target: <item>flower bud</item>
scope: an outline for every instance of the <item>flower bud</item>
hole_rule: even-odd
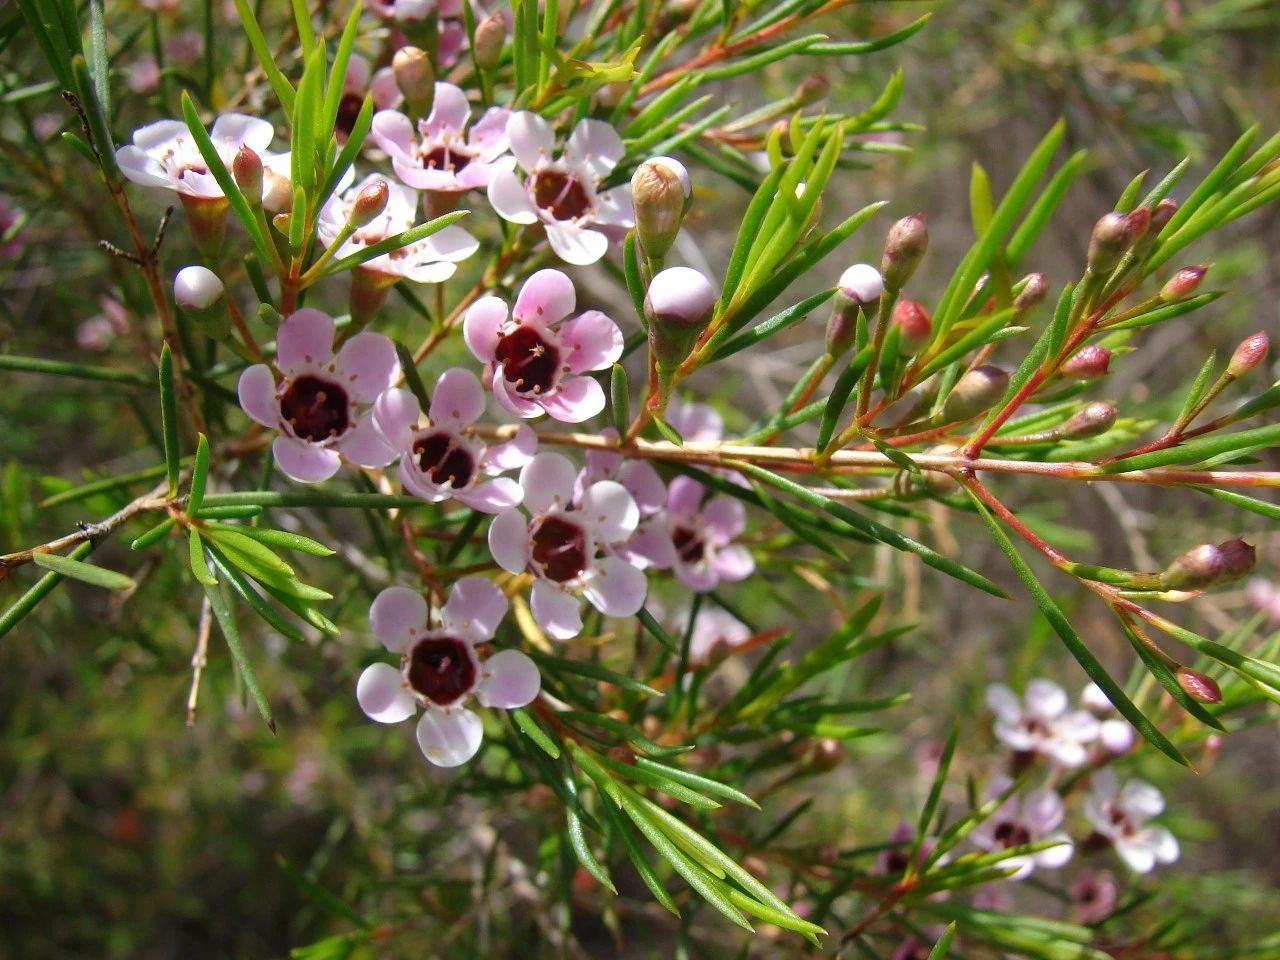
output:
[[[970,419],[990,408],[1004,395],[1009,383],[1009,373],[994,365],[983,365],[966,372],[955,385],[945,401],[942,413],[945,422],[957,422]]]
[[[1044,301],[1048,292],[1048,282],[1045,274],[1037,272],[1028,275],[1022,288],[1015,298],[1013,304],[1015,311],[1018,315],[1024,314]]]
[[[382,214],[387,205],[390,192],[386,179],[379,179],[370,183],[359,191],[352,207],[348,220],[348,225],[355,230],[365,226]]]
[[[1132,240],[1129,219],[1123,214],[1114,211],[1105,215],[1096,223],[1091,236],[1087,258],[1088,270],[1092,273],[1107,273],[1115,267]]]
[[[1219,548],[1211,544],[1203,544],[1193,548],[1176,558],[1160,576],[1161,586],[1169,590],[1188,591],[1202,589],[1211,585],[1222,578],[1226,570],[1226,560]]]
[[[229,316],[224,299],[225,290],[222,282],[217,275],[205,267],[198,265],[190,265],[179,270],[175,277],[173,291],[175,301],[181,309],[201,330],[214,339],[220,339],[228,335],[230,328]]]
[[[242,144],[232,160],[232,172],[234,180],[251,205],[262,201],[264,175],[261,157],[247,145]]]
[[[645,312],[648,320],[650,348],[659,370],[672,371],[687,357],[698,337],[709,323],[718,294],[708,279],[696,270],[685,266],[664,269],[653,278],[645,298]]]
[[[422,49],[412,46],[404,46],[396,52],[392,60],[392,69],[396,84],[404,96],[410,117],[425,117],[430,113],[435,93],[435,71],[429,55]]]
[[[829,737],[821,737],[813,743],[812,751],[807,766],[817,772],[827,772],[838,766],[846,756],[847,751],[843,744],[837,739]]]
[[[1152,220],[1152,213],[1149,207],[1144,204],[1131,211],[1126,217],[1129,242],[1134,243],[1146,236],[1151,226]]]
[[[902,299],[895,305],[891,321],[897,326],[899,332],[898,343],[899,353],[904,356],[916,353],[930,342],[932,331],[931,317],[922,304],[913,300]]]
[[[928,232],[925,218],[917,213],[899,220],[891,227],[886,239],[881,266],[885,287],[894,291],[901,290],[917,269],[927,249],[928,243]]]
[[[635,218],[636,236],[646,256],[652,259],[660,259],[666,255],[677,236],[691,197],[691,181],[685,166],[671,157],[660,156],[649,159],[636,168],[631,181]]]
[[[1267,354],[1269,346],[1269,340],[1266,334],[1261,331],[1248,337],[1239,344],[1232,356],[1227,369],[1227,375],[1233,378],[1237,378],[1247,373],[1264,360]]]
[[[1206,704],[1217,704],[1222,702],[1222,694],[1220,686],[1214,679],[1203,673],[1181,666],[1176,672],[1176,678],[1179,685],[1190,698],[1198,702]]]
[[[1081,349],[1061,366],[1061,372],[1070,377],[1081,380],[1091,380],[1106,376],[1109,372],[1109,364],[1112,356],[1111,351],[1106,348],[1096,345],[1087,345]]]
[[[1223,580],[1234,580],[1249,574],[1254,569],[1256,562],[1256,548],[1239,537],[1218,544],[1217,548],[1223,558],[1224,566]]]
[[[827,324],[825,338],[825,350],[832,357],[839,357],[852,347],[856,338],[858,311],[878,301],[884,289],[884,283],[879,271],[869,264],[855,264],[844,271],[840,278],[832,303],[832,311]]]
[[[1113,426],[1118,416],[1117,408],[1108,403],[1097,401],[1088,404],[1066,421],[1061,430],[1061,436],[1065,439],[1082,439],[1103,434]]]
[[[957,492],[960,488],[960,481],[952,474],[939,470],[926,468],[923,472],[923,482],[927,490],[936,496],[945,496]],[[944,443],[932,446],[925,451],[926,455],[935,456],[954,456],[961,450],[957,445]]]
[[[1167,198],[1160,201],[1153,210],[1151,216],[1150,231],[1154,234],[1159,234],[1174,216],[1178,209],[1176,201]]]
[[[491,70],[497,65],[501,57],[507,36],[507,24],[500,14],[494,13],[482,20],[476,25],[475,35],[474,56],[477,64],[483,70]]]
[[[264,171],[262,195],[262,205],[267,212],[274,214],[288,213],[292,209],[293,201],[293,187],[290,178],[280,174],[267,167]]]
[[[1166,302],[1181,300],[1191,295],[1200,286],[1209,267],[1205,265],[1196,265],[1179,269],[1164,285],[1159,292],[1159,299]]]
[[[811,105],[824,98],[828,95],[830,87],[830,81],[824,74],[816,73],[811,73],[804,78],[797,88],[792,98],[794,108],[798,108]]]

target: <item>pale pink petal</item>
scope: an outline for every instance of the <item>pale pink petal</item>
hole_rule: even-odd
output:
[[[1101,722],[1098,739],[1111,754],[1126,754],[1133,746],[1136,740],[1136,733],[1134,729],[1127,721],[1119,719],[1112,719]]]
[[[576,302],[576,293],[572,280],[563,272],[553,269],[542,269],[530,276],[522,286],[511,314],[518,320],[540,324],[545,327],[556,323],[573,312]]]
[[[627,229],[634,227],[635,215],[630,186],[625,185],[601,192],[597,195],[594,207],[593,221],[601,225]]]
[[[511,111],[500,107],[492,107],[484,113],[480,120],[473,124],[469,132],[468,139],[469,145],[479,150],[483,158],[491,160],[506,152],[510,146],[506,131]]]
[[[342,85],[343,92],[347,94],[362,94],[367,88],[371,73],[371,68],[368,60],[359,54],[352,53],[349,58]]]
[[[158,162],[142,149],[133,145],[126,145],[119,148],[116,153],[116,162],[127,179],[143,186],[168,189],[175,189],[175,182]]]
[[[582,376],[566,378],[553,393],[542,398],[542,409],[557,421],[568,423],[579,423],[588,420],[602,412],[606,404],[606,399],[603,389],[597,381],[591,377]]]
[[[475,374],[464,368],[455,367],[445,370],[438,379],[431,399],[430,418],[433,424],[457,428],[464,428],[475,422],[484,413],[485,399],[483,387]]]
[[[357,685],[357,699],[360,707],[369,718],[381,723],[389,724],[403,721],[415,712],[415,701],[411,694],[404,688],[403,679],[399,671],[389,664],[375,663],[366,668],[360,675]]]
[[[238,113],[227,113],[217,117],[208,135],[221,155],[232,157],[242,144],[259,153],[266,151],[274,137],[274,128],[270,123],[260,118]]]
[[[338,440],[336,447],[349,461],[361,467],[374,468],[383,467],[393,462],[399,454],[399,450],[387,441],[374,423],[372,410],[359,417],[353,427]]]
[[[447,630],[457,632],[472,643],[481,643],[491,639],[508,610],[507,596],[490,580],[476,576],[469,576],[456,581],[442,612],[442,619]]]
[[[425,630],[428,622],[428,605],[420,592],[401,586],[393,586],[384,589],[376,596],[370,608],[369,619],[371,629],[388,650],[398,653],[406,652],[418,634]]]
[[[277,436],[273,443],[272,450],[277,467],[288,477],[296,482],[303,483],[321,482],[332,477],[340,467],[341,461],[337,451],[324,448],[286,436]]]
[[[592,119],[584,119],[577,124],[565,145],[564,158],[570,164],[587,166],[597,179],[604,177],[615,167],[625,153],[625,147],[617,131],[608,123]]]
[[[463,324],[463,333],[466,344],[476,358],[483,363],[490,363],[494,361],[496,348],[501,334],[501,329],[508,317],[508,308],[504,301],[494,296],[486,296],[476,301],[465,313]]]
[[[1165,802],[1159,790],[1151,784],[1141,780],[1129,780],[1119,792],[1119,803],[1127,811],[1143,819],[1158,816],[1165,809]]]
[[[725,496],[718,496],[713,498],[703,507],[701,512],[705,525],[719,537],[719,543],[725,543],[734,539],[744,531],[746,523],[746,514],[744,504],[737,499]]]
[[[525,517],[519,510],[513,509],[497,515],[489,528],[488,541],[490,551],[495,561],[504,569],[511,573],[521,573],[526,569],[529,559],[528,525]]]
[[[276,347],[276,366],[290,378],[315,369],[330,361],[333,353],[334,323],[332,318],[318,310],[311,308],[303,308],[293,313],[282,323],[277,334]]]
[[[700,510],[705,489],[700,483],[686,476],[678,476],[673,479],[668,488],[667,508],[670,516],[674,521],[690,523]]]
[[[1115,844],[1116,852],[1131,870],[1138,873],[1148,873],[1155,867],[1155,850],[1149,845],[1137,839],[1130,840],[1116,839]]]
[[[605,480],[594,484],[587,488],[583,495],[580,511],[583,520],[598,541],[605,543],[613,543],[624,540],[636,530],[640,517],[639,509],[629,492],[618,482]]]
[[[677,558],[675,546],[664,525],[656,521],[642,523],[626,544],[626,549],[629,555],[633,554],[659,569],[668,569],[675,565]]]
[[[532,224],[538,221],[537,210],[524,185],[514,172],[508,169],[494,170],[490,175],[487,191],[488,201],[498,215],[507,221],[519,224]]]
[[[398,473],[402,485],[405,491],[411,495],[419,497],[430,502],[439,502],[449,499],[453,491],[449,488],[440,487],[433,482],[416,467],[411,456],[404,456],[400,461]]]
[[[1017,723],[1021,717],[1022,709],[1019,699],[1012,689],[1003,684],[992,684],[987,687],[985,699],[987,707],[1001,720],[1007,723]]]
[[[582,228],[561,222],[546,223],[547,239],[554,252],[563,260],[570,264],[582,266],[593,264],[600,260],[607,252],[609,243],[605,234],[595,230]]]
[[[678,557],[674,567],[676,578],[686,587],[693,592],[700,593],[707,592],[714,589],[719,583],[719,578],[715,571],[704,562],[688,563]]]
[[[1059,736],[1075,740],[1082,743],[1090,742],[1098,737],[1101,725],[1099,719],[1087,711],[1078,710],[1061,717],[1054,724],[1055,733]]]
[[[629,617],[635,615],[643,604],[647,589],[647,580],[642,571],[618,557],[606,557],[598,563],[597,571],[584,586],[584,594],[593,605],[608,617]]]
[[[190,133],[186,123],[178,120],[166,119],[153,122],[135,130],[133,134],[133,144],[144,151],[165,145],[177,139],[190,139]]]
[[[501,477],[496,479],[478,484],[471,489],[455,493],[455,499],[483,513],[496,514],[519,505],[523,499],[523,490],[513,479]]]
[[[576,597],[561,590],[551,583],[540,579],[534,582],[531,592],[530,609],[535,620],[553,639],[564,640],[577,636],[582,630],[582,624],[580,604]]]
[[[420,417],[420,404],[416,397],[409,391],[402,388],[394,388],[383,392],[376,401],[373,408],[374,422],[378,429],[391,445],[402,452],[410,449],[414,430]]]
[[[1043,834],[1053,831],[1061,825],[1064,815],[1063,803],[1057,792],[1049,789],[1040,789],[1030,793],[1023,799],[1022,810],[1024,822],[1034,834]]]
[[[710,405],[690,402],[671,405],[666,416],[667,421],[686,441],[709,442],[717,442],[722,438],[724,429],[723,421],[719,413]]]
[[[579,373],[609,368],[620,358],[624,347],[624,338],[616,323],[600,311],[591,310],[564,323],[557,332],[561,341],[572,349],[566,360],[572,373]]]
[[[507,122],[506,131],[510,144],[510,148],[522,168],[530,172],[537,166],[540,160],[549,159],[553,154],[555,142],[554,132],[550,124],[544,119],[536,114],[526,111],[520,111],[511,114]]]
[[[749,550],[739,544],[731,544],[719,549],[716,553],[713,565],[715,573],[720,579],[732,581],[740,581],[750,576],[755,571],[755,561]]]
[[[522,651],[507,649],[499,652],[482,664],[482,678],[476,688],[476,696],[484,706],[508,709],[522,708],[534,700],[540,689],[540,675],[536,664]]]
[[[1074,852],[1074,844],[1068,835],[1062,832],[1058,832],[1041,838],[1042,841],[1056,841],[1058,845],[1041,851],[1033,856],[1037,866],[1049,869],[1056,869],[1062,867],[1071,860]]]
[[[447,133],[456,134],[461,132],[465,126],[470,114],[470,109],[465,93],[455,85],[443,82],[436,82],[432,109],[425,123],[426,131],[429,136],[436,137]]]
[[[374,74],[368,88],[373,100],[375,109],[386,109],[393,108],[402,102],[403,96],[394,77],[394,71],[388,67],[384,67]]]
[[[491,389],[495,399],[505,410],[515,416],[526,419],[530,419],[542,416],[544,412],[543,407],[521,396],[510,382],[506,380],[502,366],[500,365],[494,370],[491,385]]]
[[[449,225],[426,238],[423,242],[424,255],[434,259],[451,263],[456,263],[471,257],[479,248],[479,242],[462,227]]]
[[[276,384],[270,368],[263,363],[248,368],[242,373],[238,386],[239,401],[246,414],[256,422],[269,427],[277,427],[280,420],[279,404],[276,398]]]
[[[1077,742],[1057,740],[1047,744],[1041,743],[1037,744],[1037,748],[1051,756],[1054,761],[1066,767],[1073,767],[1082,765],[1088,759],[1088,754],[1085,748]]]
[[[1114,707],[1107,696],[1097,684],[1091,682],[1082,690],[1081,701],[1084,706],[1093,712],[1099,714],[1105,714],[1113,711]]]
[[[1038,678],[1030,681],[1027,685],[1025,699],[1028,710],[1040,716],[1049,718],[1061,716],[1068,709],[1069,700],[1065,691],[1058,684],[1046,679]]]
[[[576,471],[572,463],[563,455],[555,453],[543,453],[537,455],[523,467],[520,476],[520,484],[525,492],[524,503],[528,510],[535,515],[543,514],[556,507],[565,508],[571,504]]]
[[[667,494],[666,487],[656,470],[649,462],[641,460],[632,460],[624,463],[618,472],[617,479],[632,495],[643,516],[655,513],[665,505]]]
[[[1180,850],[1177,839],[1167,828],[1160,826],[1153,826],[1144,831],[1147,836],[1148,843],[1153,850],[1157,861],[1161,863],[1173,863],[1179,858]]]
[[[483,738],[483,726],[479,716],[464,708],[456,707],[445,710],[432,707],[427,709],[418,723],[416,734],[419,745],[423,753],[432,764],[446,768],[459,766],[472,758],[478,751]]]
[[[390,339],[381,334],[367,331],[355,335],[343,345],[335,360],[336,372],[357,402],[372,402],[399,377],[400,367],[395,348]]]
[[[483,468],[492,473],[498,473],[520,468],[530,461],[536,452],[537,437],[533,430],[526,425],[521,425],[512,440],[488,448],[482,459]]]

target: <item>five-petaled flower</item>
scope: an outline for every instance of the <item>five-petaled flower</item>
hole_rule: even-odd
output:
[[[353,336],[334,354],[335,321],[317,309],[304,308],[287,317],[277,333],[275,366],[282,378],[278,383],[272,368],[262,363],[249,367],[241,376],[238,389],[241,406],[254,421],[280,431],[273,444],[274,459],[282,471],[293,480],[304,483],[325,481],[337,471],[341,457],[363,467],[382,467],[393,461],[396,453],[377,430],[367,407],[398,378],[400,367],[391,341],[381,334],[366,332]]]
[[[1147,822],[1162,813],[1165,805],[1162,795],[1156,787],[1144,781],[1133,779],[1120,787],[1115,772],[1108,768],[1097,770],[1092,776],[1091,791],[1085,802],[1085,812],[1097,833],[1111,842],[1116,852],[1130,869],[1139,873],[1149,873],[1157,863],[1166,864],[1177,861],[1180,851],[1178,841],[1166,827]]]
[[[496,475],[525,465],[532,458],[537,438],[527,426],[521,426],[512,440],[489,448],[479,439],[468,435],[467,430],[484,412],[485,391],[473,373],[462,368],[450,368],[442,373],[432,394],[428,422],[420,423],[420,403],[411,392],[396,387],[383,393],[374,404],[374,421],[381,433],[400,454],[399,476],[405,491],[434,503],[451,497],[480,512],[495,513],[517,506],[523,498],[523,490],[514,480]]]
[[[186,124],[177,120],[159,120],[134,131],[133,143],[117,148],[116,159],[122,173],[130,180],[141,185],[174,190],[185,200],[189,198],[215,199],[224,197],[223,191],[211,173]],[[274,138],[274,129],[267,120],[237,113],[219,115],[215,121],[209,135],[217,154],[229,170],[240,146],[247,146],[261,156]]]
[[[535,663],[521,651],[507,648],[481,660],[476,647],[489,643],[507,611],[508,601],[496,585],[481,577],[467,577],[457,581],[439,615],[439,626],[432,625],[426,603],[421,594],[404,587],[388,587],[375,598],[370,610],[370,627],[390,652],[401,654],[399,669],[383,661],[365,668],[357,683],[357,702],[369,718],[381,723],[398,723],[413,715],[418,706],[424,709],[415,732],[425,758],[437,766],[454,767],[464,763],[476,754],[483,737],[482,719],[463,704],[473,695],[482,706],[510,709],[526,706],[539,694],[540,676]]]
[[[576,504],[573,495],[577,471],[568,459],[558,454],[545,453],[535,456],[521,471],[520,483],[524,491],[523,505],[533,517],[530,521],[518,508],[499,513],[489,529],[489,547],[498,564],[511,573],[531,572],[535,577],[530,603],[534,619],[555,639],[574,638],[582,629],[579,591],[606,616],[628,617],[637,613],[644,601],[647,587],[645,575],[609,548],[626,540],[636,529],[640,513],[631,495],[617,481],[600,481],[587,487]]]
[[[488,184],[488,200],[502,218],[517,224],[543,223],[552,250],[569,264],[592,265],[607,253],[610,238],[606,231],[619,235],[635,223],[629,184],[601,191],[600,184],[610,173],[625,153],[621,138],[613,128],[603,121],[584,119],[575,127],[558,159],[554,157],[555,135],[550,122],[535,114],[523,111],[512,114],[506,126],[511,150],[526,175],[523,182],[512,169],[496,171]]]
[[[587,311],[572,319],[566,319],[575,310],[576,296],[572,281],[560,271],[545,269],[535,273],[524,283],[509,317],[506,302],[492,295],[476,301],[464,315],[464,339],[474,356],[485,364],[485,377],[502,408],[521,418],[534,418],[545,412],[558,421],[580,423],[600,413],[606,404],[603,389],[593,378],[577,374],[609,368],[622,355],[623,337],[615,322],[598,310]]]
[[[680,476],[673,479],[668,488],[666,509],[657,521],[645,524],[630,541],[630,548],[659,568],[673,568],[677,579],[692,591],[703,592],[715,589],[722,580],[738,581],[747,578],[755,569],[754,559],[746,548],[733,542],[745,528],[745,509],[739,500],[726,496],[715,496],[704,502],[706,491],[702,485],[688,477]]]
[[[1020,700],[1007,685],[993,684],[987,688],[986,703],[996,716],[995,731],[997,738],[1016,751],[1039,753],[1064,766],[1080,766],[1087,758],[1086,745],[1098,737],[1100,722],[1087,711],[1070,711],[1067,693],[1057,684],[1045,679],[1033,679],[1028,683],[1024,700]]]
[[[971,835],[972,841],[981,848],[992,852],[1044,842],[1053,842],[1057,845],[1031,853],[1014,855],[1000,861],[999,867],[1016,869],[1009,879],[1023,879],[1037,867],[1053,869],[1065,865],[1072,857],[1074,848],[1070,838],[1059,828],[1064,820],[1064,805],[1058,792],[1048,789],[1039,789],[1028,793],[1009,796],[990,817],[980,823]],[[999,777],[988,787],[987,800],[993,799],[1008,789],[1013,782],[1007,777]]]

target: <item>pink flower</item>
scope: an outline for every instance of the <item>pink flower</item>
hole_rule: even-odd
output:
[[[1093,773],[1091,794],[1085,800],[1085,812],[1097,833],[1111,841],[1117,853],[1130,869],[1139,873],[1149,873],[1158,863],[1167,864],[1177,861],[1180,852],[1178,841],[1166,827],[1146,823],[1164,811],[1164,800],[1158,789],[1143,780],[1130,780],[1120,788],[1114,771],[1106,767]]]
[[[679,433],[685,441],[715,443],[722,439],[724,431],[723,419],[717,411],[709,405],[693,402],[678,403],[674,401],[668,408],[665,419],[668,424]]]
[[[22,252],[25,246],[22,235],[28,219],[25,211],[4,194],[0,194],[0,256],[8,260],[16,259]]]
[[[994,814],[979,824],[971,835],[972,841],[983,850],[998,851],[1045,841],[1056,841],[1058,845],[1034,853],[1012,856],[1000,861],[999,867],[1017,869],[1008,879],[1022,879],[1031,874],[1036,867],[1054,869],[1065,865],[1071,858],[1074,848],[1069,837],[1059,829],[1064,818],[1064,807],[1060,796],[1054,790],[1040,789],[1024,795],[1015,794],[1007,799]],[[991,784],[987,792],[988,801],[1006,790],[1013,781],[1002,776]]]
[[[339,102],[336,120],[336,132],[340,141],[344,142],[354,128],[366,95],[372,95],[375,110],[393,109],[404,99],[397,85],[392,69],[386,66],[373,73],[369,60],[358,54],[351,54],[343,82],[343,93]]]
[[[485,364],[485,375],[500,406],[518,417],[533,418],[545,412],[558,421],[580,423],[600,413],[606,404],[603,389],[593,378],[575,375],[608,368],[622,355],[623,337],[615,323],[603,313],[592,310],[566,321],[575,308],[576,296],[572,281],[558,270],[539,270],[524,283],[509,319],[506,302],[492,295],[478,300],[468,310],[464,319],[464,338],[475,357]]]
[[[1128,722],[1115,715],[1115,709],[1103,691],[1093,682],[1084,687],[1081,697],[1082,706],[1100,719],[1098,741],[1110,754],[1121,755],[1127,753],[1134,745],[1136,738],[1136,731]]]
[[[482,479],[527,464],[536,448],[536,439],[529,427],[521,427],[513,441],[490,448],[481,441],[467,435],[467,428],[483,414],[485,401],[483,388],[474,374],[462,368],[451,368],[442,373],[433,391],[428,422],[420,424],[420,406],[416,396],[404,389],[392,389],[383,393],[374,404],[374,422],[388,443],[400,453],[400,481],[407,492],[435,503],[451,498],[484,513],[495,513],[517,506],[523,498],[523,489],[511,478]]]
[[[677,579],[692,591],[705,592],[715,589],[722,580],[738,581],[747,578],[755,569],[754,559],[746,548],[732,542],[746,527],[745,509],[739,500],[726,496],[714,496],[704,504],[705,488],[691,478],[680,476],[673,479],[668,488],[667,505],[660,522],[648,524],[631,541],[630,547],[657,567],[674,569]]]
[[[361,191],[379,181],[386,182],[389,192],[385,209],[369,223],[355,231],[336,252],[336,260],[351,255],[368,246],[412,228],[417,222],[418,197],[415,191],[376,174],[372,174],[340,195],[336,193],[321,208],[316,233],[326,246],[332,245],[346,225]],[[357,269],[389,279],[405,279],[419,283],[439,283],[451,277],[456,270],[456,264],[476,252],[479,243],[461,227],[450,225],[421,240],[363,263]]]
[[[559,454],[545,453],[535,456],[521,471],[520,484],[524,491],[523,505],[533,517],[530,521],[517,509],[500,512],[489,529],[489,546],[497,564],[512,573],[532,572],[536,578],[531,595],[531,610],[536,621],[555,639],[569,639],[582,631],[579,592],[608,617],[628,617],[637,613],[644,601],[647,586],[644,574],[609,549],[625,540],[635,531],[640,513],[630,494],[615,481],[601,481],[588,487],[576,505],[573,498],[576,471],[571,462]]]
[[[159,66],[153,55],[143,53],[134,59],[132,63],[126,68],[127,84],[130,90],[135,93],[142,94],[152,92],[158,87],[160,76]]]
[[[511,149],[526,175],[523,183],[513,170],[496,171],[489,182],[488,199],[500,217],[518,224],[544,223],[550,246],[560,258],[572,264],[587,265],[598,261],[607,251],[609,238],[601,228],[611,228],[616,232],[632,227],[634,220],[629,184],[602,191],[598,187],[626,152],[617,131],[602,121],[587,119],[580,121],[567,141],[559,158],[552,158],[555,145],[554,130],[546,120],[532,112],[513,112],[506,127]]]
[[[184,122],[173,120],[160,120],[134,131],[133,143],[117,148],[116,159],[122,173],[130,180],[141,185],[176,191],[180,196],[205,199],[223,198],[224,193],[209,171]],[[219,156],[229,170],[236,153],[243,144],[262,155],[275,136],[271,123],[259,118],[237,113],[227,113],[216,118],[209,135]]]
[[[1061,687],[1047,679],[1034,679],[1028,683],[1024,703],[1004,684],[994,684],[987,688],[986,703],[996,716],[995,733],[997,738],[1016,751],[1041,753],[1063,766],[1080,766],[1087,758],[1086,745],[1097,738],[1100,726],[1098,720],[1086,711],[1068,711],[1069,703],[1067,695]]]
[[[100,313],[89,318],[78,325],[75,336],[77,345],[85,350],[102,351],[108,349],[112,341],[128,332],[128,314],[126,308],[118,301],[105,295],[99,297]]]
[[[480,717],[463,705],[473,695],[483,706],[510,709],[526,706],[538,695],[541,679],[535,663],[521,651],[507,648],[481,661],[475,647],[490,641],[509,607],[505,596],[491,581],[474,576],[456,581],[439,616],[439,628],[431,627],[427,605],[420,593],[403,587],[389,587],[377,595],[370,609],[370,627],[390,652],[402,654],[399,670],[388,663],[375,663],[364,670],[357,683],[357,701],[367,716],[380,723],[397,723],[409,718],[419,706],[424,711],[416,730],[418,743],[429,763],[444,767],[456,767],[476,755],[484,733]]]
[[[391,341],[378,333],[364,332],[351,337],[334,356],[333,347],[335,331],[333,319],[318,310],[304,307],[288,317],[278,330],[275,366],[282,378],[278,384],[272,368],[262,363],[245,369],[238,384],[241,407],[254,421],[281,432],[272,445],[276,463],[287,476],[300,483],[321,482],[337,472],[342,457],[362,467],[382,467],[393,461],[396,453],[377,430],[368,407],[399,377],[399,364]]]
[[[510,110],[495,107],[487,111],[478,122],[468,127],[470,108],[464,92],[452,84],[437,82],[433,104],[429,117],[418,121],[416,129],[408,116],[393,110],[382,110],[373,117],[371,136],[391,159],[394,171],[402,182],[415,189],[442,192],[455,192],[487,187],[494,171],[511,165],[512,161],[505,156],[510,148],[506,130]]]

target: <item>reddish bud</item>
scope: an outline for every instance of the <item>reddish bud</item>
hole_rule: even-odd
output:
[[[506,22],[500,14],[494,13],[482,20],[476,25],[474,52],[476,63],[483,70],[490,70],[498,64],[505,44],[508,30]]]
[[[1082,380],[1091,380],[1106,376],[1109,372],[1109,364],[1112,356],[1111,351],[1106,348],[1095,345],[1089,345],[1084,347],[1063,364],[1061,372],[1070,377]]]
[[[957,382],[945,402],[941,413],[945,422],[957,422],[970,419],[990,408],[1004,395],[1009,383],[1009,372],[993,365],[982,365],[967,372]]]
[[[260,203],[263,191],[263,166],[260,156],[248,146],[242,144],[232,160],[232,176],[250,204]]]
[[[389,185],[385,179],[377,179],[359,191],[352,207],[348,222],[349,226],[358,229],[368,224],[384,211],[389,199]]]
[[[1237,347],[1232,356],[1227,369],[1227,375],[1234,378],[1242,376],[1250,371],[1265,359],[1269,346],[1269,339],[1265,333],[1259,332],[1246,338]]]
[[[830,82],[825,75],[818,73],[811,73],[803,79],[797,88],[793,96],[794,107],[801,107],[810,105],[826,97],[830,88]]]
[[[1234,580],[1249,574],[1254,568],[1256,564],[1256,548],[1239,537],[1218,544],[1217,549],[1223,558],[1223,580]]]
[[[1158,234],[1169,222],[1178,210],[1178,203],[1170,199],[1163,199],[1156,206],[1151,215],[1150,231],[1154,234]]]
[[[1013,305],[1019,315],[1025,313],[1045,300],[1048,292],[1048,282],[1045,274],[1037,272],[1029,275],[1025,278],[1021,291],[1016,295]]]
[[[823,737],[814,742],[811,756],[808,764],[811,769],[821,772],[825,772],[835,768],[844,760],[847,751],[844,746],[839,740],[829,737]]]
[[[1176,558],[1160,576],[1161,585],[1167,590],[1187,591],[1203,589],[1219,581],[1226,573],[1226,559],[1219,547],[1211,544],[1203,544],[1195,547]]]
[[[1150,228],[1152,221],[1152,212],[1145,204],[1136,208],[1127,215],[1126,220],[1129,242],[1133,243],[1145,236]]]
[[[435,89],[435,71],[428,52],[414,46],[406,46],[397,50],[392,60],[392,71],[397,86],[403,95],[410,115],[416,118],[425,118],[430,112],[434,101]]]
[[[1164,301],[1175,301],[1183,299],[1191,295],[1201,284],[1209,268],[1205,265],[1196,265],[1181,268],[1164,284],[1159,293],[1159,298]]]
[[[895,305],[892,320],[899,330],[898,349],[903,356],[914,354],[930,342],[932,331],[931,317],[922,304],[912,300],[902,299]]]
[[[838,288],[832,301],[832,312],[828,320],[825,335],[825,349],[830,356],[837,357],[849,350],[855,342],[859,311],[865,308],[869,312],[883,293],[885,284],[880,272],[870,264],[854,264],[845,270],[839,279]]]
[[[1106,273],[1113,269],[1132,242],[1129,219],[1126,215],[1114,211],[1105,215],[1095,224],[1090,241],[1087,258],[1088,268],[1091,273]]]
[[[1117,409],[1108,403],[1097,401],[1088,404],[1069,419],[1061,429],[1062,437],[1068,439],[1080,439],[1100,435],[1110,429],[1114,424],[1118,415]]]
[[[925,218],[917,213],[898,220],[891,228],[886,239],[881,266],[885,286],[891,290],[900,290],[915,272],[928,247],[928,230]]]
[[[1176,677],[1179,685],[1190,698],[1198,702],[1206,704],[1217,704],[1222,702],[1222,694],[1219,684],[1206,674],[1181,666],[1176,672]]]

